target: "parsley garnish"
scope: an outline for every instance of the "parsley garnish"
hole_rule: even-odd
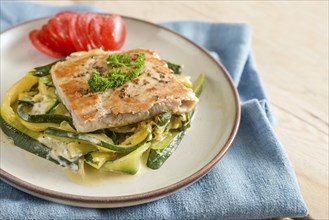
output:
[[[137,54],[132,58],[127,54],[110,54],[106,61],[109,68],[108,72],[102,76],[97,70],[93,71],[88,81],[89,87],[90,92],[95,92],[104,91],[110,88],[114,88],[118,87],[122,85],[126,82],[132,79],[137,77],[141,71],[145,63],[145,57],[144,53],[139,53],[141,54]]]
[[[89,87],[89,91],[92,92],[104,91],[110,88],[111,88],[109,79],[106,77],[101,76],[99,72],[97,71],[93,71],[88,81]]]

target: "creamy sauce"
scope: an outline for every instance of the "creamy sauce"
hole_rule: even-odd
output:
[[[48,161],[29,152],[25,151],[24,154],[23,153],[26,163],[30,170],[31,169],[40,173],[44,173],[47,174],[51,172],[56,169],[57,169],[58,165],[52,162]]]
[[[103,184],[112,180],[115,178],[122,178],[130,176],[132,176],[128,174],[118,173],[109,172],[98,170],[94,168],[87,164],[84,164],[81,170],[77,172],[67,168],[64,168],[63,171],[64,175],[71,181],[81,185],[93,186],[98,185],[103,185]]]

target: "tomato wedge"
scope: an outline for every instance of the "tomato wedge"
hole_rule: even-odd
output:
[[[119,50],[123,45],[126,38],[126,26],[124,21],[120,15],[108,15],[86,12],[80,13],[68,11],[63,11],[50,18],[47,23],[42,26],[40,30],[34,30],[30,32],[29,37],[33,45],[40,51],[50,56],[63,57],[68,55],[76,51],[86,51],[90,49],[100,48],[106,50]]]

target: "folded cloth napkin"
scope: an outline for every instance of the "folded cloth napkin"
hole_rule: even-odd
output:
[[[250,28],[244,24],[230,24],[187,21],[166,23],[162,24],[179,32],[207,49],[222,62],[231,75],[238,89],[241,100],[242,111],[240,128],[232,145],[221,161],[206,175],[198,181],[186,188],[157,201],[137,206],[111,209],[97,209],[73,207],[50,202],[27,194],[16,189],[0,181],[0,215],[1,219],[20,219],[24,218],[41,219],[260,219],[280,217],[302,217],[307,215],[307,209],[299,190],[295,175],[289,160],[272,127],[273,117],[251,53],[250,36]],[[1,30],[5,29],[11,26],[29,19],[53,14],[62,10],[89,11],[101,11],[91,5],[77,5],[66,7],[53,7],[26,3],[8,2],[1,2]]]

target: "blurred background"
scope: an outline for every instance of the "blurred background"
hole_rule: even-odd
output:
[[[60,6],[74,4],[93,4],[98,6],[106,12],[135,17],[157,23],[166,21],[183,20],[199,20],[215,22],[231,22],[248,23],[252,29],[252,48],[260,74],[274,111],[277,121],[275,129],[280,140],[284,146],[294,167],[303,196],[307,204],[312,217],[316,219],[328,219],[328,127],[328,1],[28,1],[40,4],[56,5]]]

